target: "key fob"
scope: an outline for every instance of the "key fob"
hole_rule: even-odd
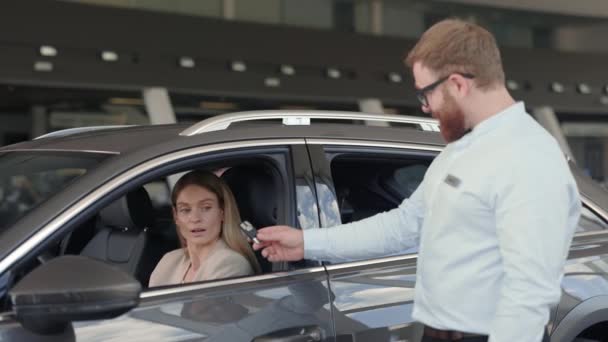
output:
[[[257,236],[257,231],[255,227],[249,222],[247,221],[242,221],[244,222],[240,223],[240,227],[245,234],[253,241],[258,244],[261,242],[257,239],[256,234]]]

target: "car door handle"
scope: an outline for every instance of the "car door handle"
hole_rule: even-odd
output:
[[[306,326],[302,327],[296,327],[279,330],[266,335],[260,336],[253,339],[252,342],[314,342],[321,341],[323,337],[323,330],[318,326]]]

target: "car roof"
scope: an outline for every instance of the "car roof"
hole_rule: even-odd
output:
[[[159,143],[173,139],[187,126],[175,125],[153,125],[141,126],[121,127],[82,132],[68,135],[48,136],[3,147],[1,150],[60,150],[83,151],[99,151],[115,153],[119,153]]]
[[[279,122],[257,121],[236,122],[228,127],[213,128],[209,131],[190,133],[191,135],[183,135],[194,127],[210,120],[206,120],[194,125],[182,124],[88,128],[55,132],[33,140],[2,147],[0,151],[23,150],[93,151],[105,153],[120,154],[155,147],[168,146],[169,150],[183,147],[244,140],[287,138],[355,139],[362,140],[417,143],[436,145],[445,145],[438,132],[421,130],[414,127],[403,127],[354,124],[352,120],[347,123],[342,123],[333,121],[328,123],[292,124],[286,125]],[[355,115],[371,115],[362,113],[351,113]]]

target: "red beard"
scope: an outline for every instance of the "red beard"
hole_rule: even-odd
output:
[[[466,132],[464,115],[462,111],[456,103],[453,97],[446,92],[444,92],[444,105],[432,115],[439,119],[440,131],[447,143],[453,142],[461,138]]]

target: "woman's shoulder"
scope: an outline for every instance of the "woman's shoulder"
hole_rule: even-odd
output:
[[[178,267],[180,263],[184,262],[185,256],[184,250],[180,248],[181,249],[174,250],[165,254],[157,264],[154,269],[150,277],[149,284],[150,287],[155,286],[168,285],[174,283],[175,271]]]
[[[224,242],[220,240],[220,245],[215,250],[215,254],[217,260],[220,261],[224,259],[228,259],[232,261],[233,262],[239,260],[247,262],[247,261],[246,257],[236,251],[232,249]]]
[[[215,249],[211,264],[213,264],[212,268],[213,267],[229,267],[234,270],[240,270],[240,273],[249,274],[253,273],[252,267],[246,257],[236,251],[232,249],[226,244],[222,241],[220,246]]]
[[[174,250],[167,253],[163,255],[163,256],[159,262],[159,264],[163,263],[164,265],[165,263],[170,264],[177,263],[181,261],[185,258],[185,253],[183,248],[179,248],[179,249]]]

